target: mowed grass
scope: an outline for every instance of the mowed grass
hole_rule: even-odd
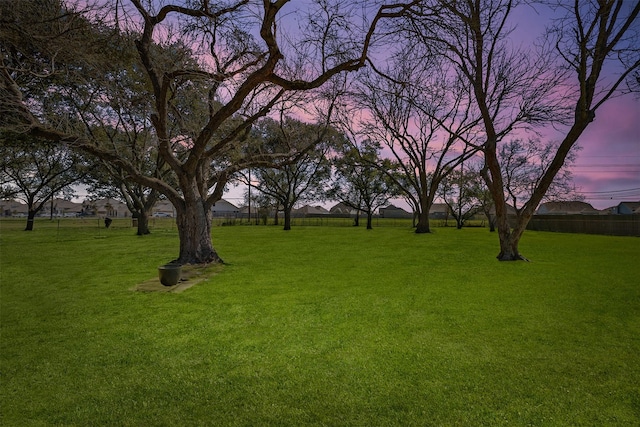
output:
[[[131,287],[158,274],[155,267],[176,257],[178,234],[170,222],[158,222],[150,236],[138,237],[122,222],[108,230],[78,225],[64,227],[42,220],[31,233],[20,231],[24,224],[0,221],[1,424],[5,426],[94,425],[143,426],[291,426],[310,425],[361,426],[640,425],[640,238],[526,232],[520,249],[532,262],[499,263],[496,259],[498,237],[484,229],[437,228],[432,235],[416,235],[406,227],[294,227],[289,233],[272,226],[213,227],[214,244],[227,264],[215,277],[180,294],[132,292]]]

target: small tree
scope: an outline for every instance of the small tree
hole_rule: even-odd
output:
[[[352,143],[346,144],[337,157],[332,160],[335,171],[334,179],[328,194],[329,198],[340,201],[345,205],[355,210],[358,219],[360,211],[367,215],[367,229],[372,229],[372,220],[374,212],[381,207],[388,203],[390,197],[396,194],[397,190],[393,181],[386,172],[386,161],[379,157],[379,147],[368,140],[358,146]]]
[[[106,198],[112,198],[124,201],[132,215],[137,221],[137,229],[136,234],[140,236],[150,234],[149,224],[149,220],[153,208],[160,198],[160,194],[155,190],[145,187],[133,181],[128,180],[124,171],[111,167],[111,165],[98,161],[91,169],[84,181],[88,186],[88,192],[99,197]]]
[[[496,222],[495,210],[492,196],[483,179],[481,174],[482,164],[471,164],[467,172],[468,180],[468,192],[475,202],[479,209],[486,217],[489,227],[489,232],[495,232]]]
[[[537,139],[514,139],[500,146],[498,157],[502,169],[503,180],[507,196],[507,204],[513,208],[517,216],[521,215],[522,208],[531,197],[552,161],[559,144],[553,141],[544,143]],[[578,193],[573,182],[573,178],[570,168],[575,161],[579,147],[575,146],[567,156],[563,165],[554,178],[542,200],[547,201],[583,200],[583,196]]]
[[[67,191],[70,195],[72,185],[80,180],[86,171],[86,166],[81,158],[73,153],[65,146],[55,145],[23,134],[1,133],[0,138],[0,170],[12,189],[10,193],[27,204],[28,213],[25,231],[33,230],[35,217],[42,209],[47,201],[51,200],[57,193]]]
[[[260,132],[265,141],[261,146],[269,153],[276,153],[289,151],[300,152],[294,161],[286,162],[277,168],[269,167],[260,167],[255,169],[256,189],[276,201],[284,210],[284,230],[290,230],[292,209],[296,203],[321,199],[324,194],[324,188],[330,177],[331,170],[327,154],[336,136],[335,132],[328,132],[324,126],[315,126],[306,124],[288,117],[283,117],[281,123],[273,120],[264,120],[260,128]]]
[[[258,225],[261,220],[264,226],[267,224],[270,212],[274,212],[274,225],[279,225],[278,214],[278,201],[272,197],[266,194],[261,192],[257,189],[250,191],[251,186],[244,193],[244,199],[246,206],[251,206],[251,208],[248,212],[248,223],[252,221],[251,215],[255,216],[255,224]],[[243,180],[247,183],[249,182],[249,176],[243,176]]]
[[[499,155],[507,197],[507,205],[514,218],[519,216],[525,201],[529,199],[548,166],[559,143],[553,141],[544,143],[535,138],[525,140],[515,139],[501,145]],[[452,182],[444,182],[441,190],[442,196],[452,208],[454,216],[462,214],[465,210],[458,205],[458,198],[462,199],[470,212],[482,211],[488,219],[490,231],[495,231],[495,210],[492,195],[482,177],[483,164],[474,161],[464,165],[466,169],[456,171]],[[582,200],[583,196],[576,190],[570,168],[575,161],[578,147],[574,147],[546,194],[543,200],[547,201],[574,200]]]
[[[480,210],[480,206],[475,197],[473,188],[470,184],[477,175],[473,170],[465,169],[462,163],[459,168],[446,177],[442,182],[438,191],[439,195],[448,207],[456,221],[456,225],[457,229],[461,229],[467,220],[471,218]]]

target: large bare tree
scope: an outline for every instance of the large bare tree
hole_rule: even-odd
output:
[[[416,233],[430,233],[429,212],[441,181],[460,164],[472,156],[477,150],[470,145],[474,139],[470,131],[477,122],[469,115],[468,89],[454,73],[450,73],[448,65],[435,56],[424,46],[420,49],[403,42],[401,52],[393,58],[385,71],[369,71],[360,81],[358,103],[365,111],[358,125],[365,137],[378,143],[395,162],[395,167],[389,175],[414,207],[417,215]]]
[[[230,0],[225,2],[201,0],[186,3],[152,2],[137,0],[108,2],[106,10],[87,13],[56,0],[44,1],[26,1],[12,9],[3,4],[3,29],[1,34],[0,105],[4,126],[21,127],[24,131],[87,151],[122,168],[130,178],[165,195],[176,207],[180,244],[179,263],[204,263],[221,261],[212,244],[210,208],[222,196],[226,183],[236,172],[251,166],[285,162],[298,154],[293,152],[270,153],[245,147],[252,124],[275,106],[295,105],[299,109],[311,103],[325,115],[331,108],[331,96],[318,90],[337,75],[364,67],[377,24],[381,19],[399,16],[413,2],[384,5],[370,1],[316,0],[300,5],[286,0],[268,1]],[[154,130],[159,155],[173,173],[176,186],[154,176],[147,176],[131,162],[100,144],[78,125],[79,107],[93,106],[93,102],[109,95],[100,81],[85,79],[86,72],[92,68],[91,76],[99,76],[99,69],[110,68],[109,59],[99,56],[105,41],[121,40],[123,34],[133,41],[145,78],[146,94],[154,107],[148,119]],[[87,99],[59,102],[54,115],[48,114],[47,104],[52,93],[69,94],[60,88],[81,87],[87,92]],[[197,115],[203,102],[207,106],[205,115]],[[287,25],[298,24],[296,29],[282,31]],[[115,75],[107,72],[102,79],[111,80]],[[92,21],[104,17],[99,25]],[[190,109],[189,102],[199,105]]]
[[[516,260],[523,259],[517,247],[529,220],[587,126],[596,119],[596,111],[606,101],[638,85],[631,77],[640,65],[638,42],[640,2],[624,0],[587,0],[539,2],[551,7],[557,19],[550,21],[544,41],[538,48],[527,46],[522,47],[510,40],[517,23],[512,20],[515,7],[526,7],[534,2],[511,0],[465,0],[453,2],[441,0],[424,0],[410,12],[406,27],[418,43],[429,46],[453,65],[473,89],[473,100],[482,124],[481,129],[485,139],[482,148],[485,159],[484,177],[494,201],[500,245],[499,260]],[[552,157],[512,224],[508,217],[504,169],[499,160],[500,142],[518,130],[540,130],[541,125],[561,127],[563,136]]]

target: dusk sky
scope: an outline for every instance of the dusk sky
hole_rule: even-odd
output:
[[[579,140],[578,145],[583,148],[578,152],[576,161],[572,168],[574,182],[587,202],[597,209],[602,209],[616,205],[623,201],[640,201],[640,93],[611,99],[598,109],[595,120],[588,127]],[[530,45],[544,30],[549,23],[553,12],[538,5],[534,8],[528,6],[520,7],[514,11],[512,23],[518,22],[511,39],[514,44]],[[242,189],[235,188],[230,190],[225,197],[233,203],[242,204]],[[402,202],[394,201],[394,203],[405,207]],[[554,138],[559,139],[564,135],[559,134]]]
[[[597,110],[595,121],[591,123],[581,137],[578,144],[582,148],[577,155],[577,160],[572,168],[575,183],[587,201],[596,208],[601,209],[616,205],[622,201],[640,201],[640,93],[611,99]],[[526,6],[514,10],[511,23],[517,27],[512,35],[511,40],[515,45],[529,46],[544,30],[552,15],[550,10],[537,5],[535,8]],[[231,187],[224,197],[233,203],[242,206],[244,187]],[[292,9],[296,2],[292,2]]]
[[[595,121],[588,127],[582,136],[579,143],[582,148],[572,169],[576,185],[580,187],[587,201],[596,208],[601,209],[618,204],[623,201],[640,201],[640,101],[636,95],[611,100],[598,111]]]
[[[572,168],[575,183],[588,202],[598,209],[602,209],[616,205],[623,201],[640,201],[640,93],[611,99],[598,109],[595,120],[587,128],[579,140],[578,145],[583,148],[578,153],[576,162]],[[514,17],[518,24],[516,35],[524,44],[533,42],[536,37],[544,31],[545,26],[549,23],[552,13],[538,4],[535,8],[526,6],[515,10]]]

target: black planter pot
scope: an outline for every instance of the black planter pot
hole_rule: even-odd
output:
[[[175,286],[180,281],[181,275],[181,265],[177,264],[167,264],[162,266],[158,267],[159,273],[159,278],[162,285],[167,286]]]

